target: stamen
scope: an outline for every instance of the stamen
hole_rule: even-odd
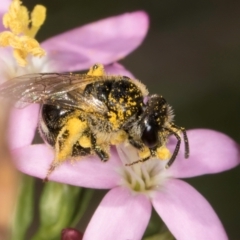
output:
[[[28,26],[29,22],[28,12],[26,7],[20,5],[23,3],[18,0],[13,0],[9,8],[9,9],[8,13],[4,14],[3,19],[3,24],[5,28],[9,28],[13,33],[17,35],[24,32]]]
[[[0,46],[5,47],[9,46],[13,48],[13,54],[17,61],[20,66],[27,66],[27,56],[30,54],[37,57],[41,57],[45,55],[45,51],[41,48],[39,44],[34,38],[44,22],[46,18],[46,8],[41,5],[36,5],[31,14],[31,20],[29,17],[28,9],[24,6],[22,6],[22,2],[19,0],[13,0],[9,8],[9,11],[3,17],[3,24],[5,28],[9,28],[10,31],[5,31],[0,34]]]
[[[13,51],[13,55],[17,61],[20,66],[26,66],[27,64],[26,58],[27,56],[26,52],[22,51],[19,49],[14,49]]]
[[[125,167],[126,163],[130,162],[138,157],[137,150],[133,147],[129,145],[119,144],[121,145],[117,145],[117,151],[120,158],[123,164],[121,169],[119,169],[119,174],[121,174],[123,180],[122,184],[126,186],[135,192],[139,192],[144,193],[150,196],[154,190],[160,186],[164,178],[164,172],[163,174],[164,165],[156,159],[152,159],[141,164],[135,164],[130,167]]]
[[[150,176],[148,171],[146,167],[142,164],[141,163],[142,177],[144,180],[146,187],[144,188],[148,189],[150,188],[152,183],[151,180],[151,176]]]
[[[33,10],[31,14],[31,30],[30,28],[27,35],[30,36],[34,37],[37,33],[45,21],[46,17],[46,8],[44,6],[40,5],[36,5]]]

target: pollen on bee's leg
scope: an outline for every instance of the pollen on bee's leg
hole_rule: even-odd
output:
[[[138,154],[141,160],[142,159],[146,159],[150,157],[151,155],[150,149],[147,147],[145,147],[139,151]]]
[[[85,135],[81,136],[78,142],[80,143],[78,144],[84,148],[91,148],[92,146],[90,137],[89,137]]]
[[[162,147],[157,148],[156,153],[157,153],[157,157],[161,160],[166,160],[170,159],[171,155],[171,153],[169,149],[165,146],[160,146]]]

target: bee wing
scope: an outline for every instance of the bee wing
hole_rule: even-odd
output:
[[[35,74],[31,74],[20,76],[8,81],[3,83],[0,87],[0,96],[3,97],[10,98],[16,102],[17,102],[16,107],[24,107],[32,103],[48,104],[61,106],[61,107],[92,111],[101,113],[102,114],[107,112],[107,108],[105,104],[92,95],[85,96],[83,93],[86,85],[95,81],[100,80],[104,80],[104,77],[99,77],[89,76],[85,74],[57,73],[37,73]]]

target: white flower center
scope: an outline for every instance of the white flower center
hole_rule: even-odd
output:
[[[0,84],[5,81],[12,79],[12,78],[26,74],[34,73],[51,72],[56,71],[57,69],[56,64],[53,60],[48,58],[48,56],[45,56],[41,58],[32,58],[31,55],[28,59],[28,65],[24,68],[17,65],[14,58],[13,57],[11,52],[10,49],[5,49],[1,48],[0,51],[1,54],[0,59],[1,68],[0,69],[0,75],[1,81],[0,79]]]
[[[149,196],[155,191],[162,187],[164,182],[167,177],[165,166],[166,162],[164,162],[158,159],[150,159],[143,163],[138,163],[131,166],[125,166],[125,164],[138,160],[138,154],[136,149],[128,144],[129,145],[123,144],[117,146],[117,150],[120,158],[123,164],[122,168],[118,171],[121,176],[122,180],[120,184],[131,189],[132,191],[136,192],[140,192],[145,194]]]

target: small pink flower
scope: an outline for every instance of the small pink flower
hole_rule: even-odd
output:
[[[149,221],[152,205],[176,239],[228,239],[222,225],[216,214],[210,205],[203,196],[187,183],[177,178],[185,178],[224,171],[234,167],[239,163],[239,146],[231,139],[225,135],[216,131],[201,129],[197,129],[188,131],[191,152],[189,160],[184,158],[184,149],[181,148],[176,160],[172,166],[167,170],[164,168],[165,162],[158,160],[150,160],[142,164],[137,164],[130,167],[125,167],[125,163],[136,160],[137,154],[133,148],[118,146],[118,152],[112,147],[111,158],[108,162],[103,163],[96,157],[91,157],[83,159],[73,165],[67,162],[62,165],[51,174],[50,180],[89,188],[110,189],[98,207],[91,220],[87,228],[83,239],[141,239]],[[43,144],[38,144],[16,149],[14,153],[18,169],[25,173],[44,179],[47,170],[53,158],[53,151]],[[170,139],[169,148],[173,148],[176,144],[175,140]]]

